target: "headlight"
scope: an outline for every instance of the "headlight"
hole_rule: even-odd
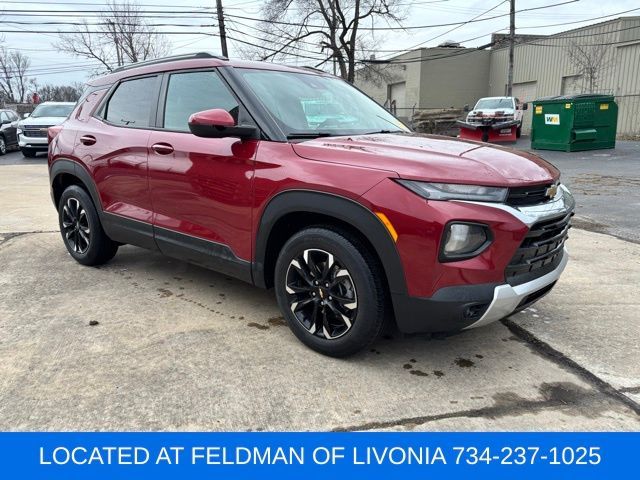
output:
[[[476,256],[482,252],[491,242],[490,231],[486,225],[471,223],[457,222],[453,222],[446,225],[443,235],[443,239],[441,244],[440,261],[454,261],[466,259]]]
[[[17,130],[16,131],[18,135],[22,134],[23,132],[23,131],[22,127],[17,127]]]
[[[494,202],[502,202],[507,198],[508,188],[455,184],[432,183],[408,180],[396,180],[401,184],[415,193],[428,200],[464,200]]]

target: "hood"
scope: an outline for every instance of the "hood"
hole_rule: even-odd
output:
[[[416,134],[376,134],[351,136],[320,138],[293,144],[294,151],[301,157],[314,160],[345,164],[394,172],[402,178],[438,182],[460,183],[491,186],[520,186],[530,184],[553,182],[559,178],[559,171],[553,166],[536,155],[507,148],[456,139],[448,137]]]
[[[51,126],[58,125],[64,122],[68,117],[39,117],[35,118],[30,117],[20,120],[18,123],[19,126],[27,126],[31,125],[44,126]]]
[[[502,115],[511,115],[515,113],[515,110],[512,108],[507,108],[489,109],[483,108],[485,109],[477,109],[470,112],[471,115],[477,115],[482,114],[488,116],[493,116],[497,114]]]

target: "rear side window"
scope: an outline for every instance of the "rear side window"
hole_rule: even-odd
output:
[[[10,121],[9,114],[6,112],[0,112],[0,121],[5,122],[6,122]]]
[[[149,127],[152,108],[156,102],[156,88],[159,77],[146,77],[122,82],[117,88],[107,103],[104,118],[108,121],[116,125],[142,128]]]
[[[231,114],[237,123],[239,107],[238,102],[228,88],[216,73],[212,71],[201,71],[172,74],[169,79],[167,94],[164,111],[164,129],[189,132],[188,119],[192,113],[210,109],[223,109]]]

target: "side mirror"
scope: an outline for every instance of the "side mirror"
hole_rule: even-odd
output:
[[[524,110],[528,110],[528,105],[527,103],[523,103],[522,105],[522,109]]]
[[[195,113],[190,116],[188,122],[191,133],[199,137],[210,138],[217,138],[236,137],[242,139],[259,139],[259,132],[256,126],[237,126],[233,117],[226,111],[222,109],[212,109]]]
[[[27,112],[23,114],[23,118],[25,119],[29,117],[30,115],[31,114]]]
[[[467,104],[465,104],[463,108],[464,113],[465,112],[469,112],[470,110],[470,106]]]

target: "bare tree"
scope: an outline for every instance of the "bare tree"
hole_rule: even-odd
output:
[[[50,101],[73,102],[77,101],[81,96],[83,89],[83,85],[76,82],[70,85],[55,85],[49,84],[39,85],[34,83],[33,90],[38,93],[41,101]]]
[[[340,76],[350,82],[354,81],[358,51],[372,44],[372,39],[365,36],[360,29],[363,22],[373,23],[377,20],[399,24],[403,17],[401,9],[402,0],[268,0],[263,4],[261,28],[267,35],[262,44],[263,51],[262,60],[280,60],[286,58],[289,53],[318,59],[317,68],[333,61]],[[326,59],[317,58],[326,54]]]
[[[570,61],[576,69],[581,78],[583,83],[582,88],[583,93],[595,93],[600,86],[599,82],[600,78],[610,63],[607,58],[610,48],[605,45],[581,45],[576,42],[572,42],[567,49],[567,53]]]
[[[154,29],[145,19],[140,6],[131,0],[109,0],[106,5],[106,10],[97,17],[99,19],[96,25],[91,25],[84,21],[82,26],[75,27],[76,32],[71,34],[60,34],[60,40],[55,46],[60,50],[76,56],[98,61],[101,65],[100,71],[110,71],[115,68],[127,64],[165,56],[170,52],[170,47],[166,37]]]
[[[18,51],[10,50],[0,45],[0,92],[7,102],[13,102],[18,103],[24,101],[28,88],[31,83],[31,79],[27,75],[27,71],[30,66],[30,59]]]

